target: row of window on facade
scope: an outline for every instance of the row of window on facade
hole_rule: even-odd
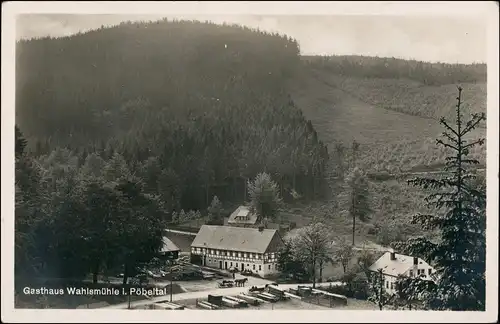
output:
[[[208,259],[209,264],[211,261],[216,262],[218,261],[215,259]],[[262,265],[259,264],[258,267],[258,271],[261,271],[262,269]],[[268,270],[270,270],[272,269],[272,265],[270,264],[268,264]],[[256,270],[256,264],[253,264],[252,270]],[[235,262],[235,267],[238,268],[238,266],[239,266],[237,262]],[[229,266],[232,267],[233,265],[233,261],[232,263],[231,261]],[[275,263],[274,268],[277,269],[278,265],[276,264]],[[251,265],[249,264],[245,265],[248,267]]]
[[[216,255],[234,257],[240,257],[257,259],[261,259],[262,255],[261,254],[245,252],[224,251],[212,249],[204,248],[192,248],[192,252],[195,253],[206,253],[212,255]],[[276,257],[275,253],[270,253],[269,256],[272,260]]]
[[[425,275],[425,269],[417,269],[418,273],[417,271],[417,276],[424,275]],[[414,276],[414,274],[413,270],[410,270],[409,272],[409,276],[412,277]],[[428,270],[428,275],[430,276],[432,274],[432,270],[430,267]]]

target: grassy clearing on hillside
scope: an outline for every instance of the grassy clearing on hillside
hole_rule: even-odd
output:
[[[377,107],[388,109],[412,115],[423,117],[432,118],[437,120],[443,116],[447,118],[454,118],[455,114],[454,107],[456,103],[457,85],[452,84],[437,86],[427,86],[415,81],[404,79],[380,79],[374,78],[366,79],[335,76],[331,76],[328,80],[338,87],[361,100]],[[480,83],[478,84],[461,84],[464,90],[464,114],[486,112],[486,83]]]
[[[339,77],[323,72],[312,71],[293,91],[294,99],[303,110],[307,118],[311,119],[322,140],[328,144],[330,155],[335,155],[335,144],[340,143],[348,146],[355,139],[360,145],[360,165],[366,172],[377,172],[386,171],[391,173],[406,172],[422,166],[431,166],[443,163],[446,152],[434,143],[443,131],[437,120],[414,116],[382,108],[375,104],[370,104],[367,97],[384,98],[388,101],[394,97],[390,90],[397,89],[404,93],[401,89],[416,88],[415,81],[407,81],[404,88],[401,80],[393,80],[393,87],[384,87],[369,79],[348,79],[343,87]],[[456,95],[454,86],[438,86],[420,88],[431,89],[399,100],[405,100],[408,107],[419,107],[422,100],[433,106],[447,105],[441,112],[452,111]],[[471,85],[471,89],[464,91],[465,97],[475,101],[486,100],[481,95],[481,85]],[[473,157],[485,163],[485,146],[471,152]],[[485,136],[485,129],[478,129],[471,137]],[[383,78],[380,82],[387,83],[391,81]],[[347,87],[351,91],[344,91]]]
[[[293,87],[293,98],[316,129],[320,139],[326,143],[333,158],[330,167],[332,195],[329,201],[302,207],[296,213],[310,216],[330,214],[329,222],[335,235],[352,236],[352,221],[348,215],[345,200],[345,187],[335,179],[335,147],[339,142],[349,147],[354,139],[361,145],[357,164],[368,173],[379,172],[396,173],[412,171],[440,169],[447,153],[436,145],[435,141],[444,130],[437,120],[430,118],[424,118],[380,107],[376,102],[404,101],[407,107],[418,107],[425,103],[431,106],[444,107],[436,113],[452,111],[455,103],[456,86],[438,86],[434,87],[422,86],[412,81],[393,80],[345,79],[343,86],[340,78],[325,71],[304,71],[304,78]],[[428,192],[407,185],[406,179],[391,179],[383,181],[370,181],[370,198],[373,211],[371,219],[365,223],[357,222],[356,241],[372,240],[384,245],[395,239],[401,239],[424,233],[418,226],[410,224],[412,216],[419,212],[425,212],[424,199]],[[484,84],[465,86],[464,97],[471,103],[481,103]],[[470,153],[484,165],[485,159],[485,146]],[[485,136],[485,129],[479,129],[472,137]],[[482,109],[480,104],[478,110]]]

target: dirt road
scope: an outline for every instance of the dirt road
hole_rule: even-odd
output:
[[[208,294],[221,295],[236,295],[240,293],[247,292],[249,288],[248,284],[246,287],[220,288],[213,289],[209,290],[189,292],[175,294],[171,297],[173,302],[185,300],[190,299],[201,299],[207,298]],[[163,296],[154,297],[150,299],[131,302],[130,306],[133,308],[136,307],[148,305],[154,303],[170,300],[170,295],[165,295]],[[120,303],[121,304],[112,305],[101,308],[102,309],[128,309],[128,302]],[[278,286],[283,289],[296,288],[299,284],[283,284]],[[342,285],[339,281],[326,284],[316,284],[316,287],[326,286],[333,285]],[[312,286],[312,282],[307,284],[301,284],[301,286]],[[269,283],[271,282],[267,281]]]

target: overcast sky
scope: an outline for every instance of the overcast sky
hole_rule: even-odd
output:
[[[45,36],[64,36],[106,25],[114,25],[126,20],[155,20],[163,17],[213,21],[217,23],[227,22],[236,23],[288,35],[298,40],[303,55],[365,55],[458,63],[487,62],[487,26],[484,20],[469,17],[403,16],[348,16],[344,15],[330,16],[303,16],[281,15],[275,16],[241,15],[222,16],[218,15],[101,15],[35,14],[18,16],[16,34],[17,39]]]

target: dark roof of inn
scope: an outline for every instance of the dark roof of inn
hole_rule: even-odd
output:
[[[160,253],[162,253],[180,251],[180,250],[171,240],[164,236],[163,239],[163,245],[160,251]]]
[[[264,229],[260,231],[256,228],[251,228],[224,226],[203,225],[200,229],[197,235],[191,245],[193,247],[202,247],[214,249],[233,251],[238,251],[256,253],[262,253],[266,252],[277,232],[275,229]]]

